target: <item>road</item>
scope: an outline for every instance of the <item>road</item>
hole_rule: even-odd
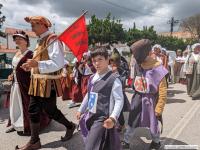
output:
[[[168,91],[168,98],[163,115],[164,123],[164,130],[161,136],[162,144],[162,149],[164,149],[164,145],[197,145],[200,147],[200,100],[191,100],[191,98],[187,96],[186,91],[185,85],[177,84],[170,84]],[[45,129],[41,133],[40,137],[42,145],[42,150],[83,150],[84,146],[80,132],[76,132],[74,136],[70,141],[64,142],[60,142],[60,136],[64,135],[66,129],[61,125],[54,121],[52,121],[50,125]],[[22,137],[17,135],[16,132],[9,133],[5,133],[8,115],[8,110],[1,107],[0,110],[0,150],[14,150],[14,148],[17,144],[22,145],[26,143],[29,139],[29,137]],[[131,149],[140,150],[148,150],[151,141],[151,137],[148,130],[143,128],[138,128],[135,135],[132,139]],[[67,108],[67,103],[70,101],[63,101],[58,98],[57,104],[58,106],[68,119],[73,121],[77,123],[75,118],[75,114],[77,107],[70,109]],[[131,94],[130,90],[127,90],[127,95],[130,100],[132,94]],[[124,115],[127,117],[127,114]]]

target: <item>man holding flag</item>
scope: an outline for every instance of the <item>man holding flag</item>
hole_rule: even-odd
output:
[[[29,93],[31,97],[29,108],[29,113],[31,128],[31,138],[29,142],[25,146],[21,147],[16,146],[16,149],[21,150],[33,150],[41,148],[40,137],[39,139],[40,120],[40,116],[42,108],[45,110],[49,117],[64,125],[67,130],[65,136],[60,138],[62,141],[66,141],[70,139],[73,135],[73,133],[76,127],[75,124],[67,120],[60,110],[56,107],[56,97],[62,95],[61,85],[60,80],[61,75],[60,74],[60,70],[65,64],[63,49],[62,45],[57,36],[53,34],[48,30],[51,26],[51,22],[46,18],[42,16],[35,16],[31,17],[26,17],[24,20],[31,24],[32,30],[39,37],[38,44],[35,49],[33,59],[29,59],[26,63],[21,66],[24,70],[32,72],[31,77],[31,81],[29,89]]]

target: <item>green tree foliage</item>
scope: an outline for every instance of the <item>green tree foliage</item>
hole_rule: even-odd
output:
[[[113,18],[111,18],[111,14],[109,13],[104,19],[100,19],[98,18],[94,15],[92,16],[88,26],[89,38],[89,44],[99,43],[103,44],[104,43],[110,43],[120,41],[125,43],[126,42],[130,45],[134,42],[143,38],[146,38],[151,40],[153,45],[154,44],[159,44],[163,47],[164,47],[168,50],[174,50],[180,49],[184,50],[187,46],[193,44],[198,41],[193,39],[189,39],[185,40],[174,37],[168,36],[163,36],[157,35],[156,31],[154,30],[154,26],[149,26],[151,27],[144,26],[142,30],[136,28],[136,23],[134,23],[133,28],[129,28],[128,30],[123,29],[123,25],[121,24],[121,20]]]
[[[146,38],[152,40],[152,42],[156,42],[155,41],[157,37],[156,31],[155,31],[153,26],[149,27],[150,28],[146,27],[143,27],[143,30],[140,30],[135,27],[135,24],[134,27],[130,29],[126,32],[126,40],[130,46],[133,42],[134,42],[143,38]]]
[[[88,26],[89,38],[89,43],[92,44],[100,42],[101,43],[110,43],[114,42],[119,41],[125,42],[125,35],[124,30],[122,26],[121,21],[117,19],[117,20],[113,17],[111,20],[111,15],[110,13],[104,18],[106,19],[99,19],[94,15],[92,16]]]

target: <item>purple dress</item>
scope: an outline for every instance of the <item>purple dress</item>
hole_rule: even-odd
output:
[[[151,69],[144,69],[141,71],[140,72],[141,74],[144,78],[146,82],[146,88],[147,88],[146,92],[142,93],[136,91],[132,98],[131,105],[131,110],[129,116],[128,122],[129,126],[133,128],[142,127],[149,127],[152,134],[156,134],[159,133],[158,119],[155,115],[155,108],[157,103],[158,97],[158,95],[159,85],[161,81],[165,76],[168,72],[162,65],[161,65]]]

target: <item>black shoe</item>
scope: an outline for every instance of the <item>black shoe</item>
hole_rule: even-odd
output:
[[[73,126],[72,129],[67,129],[66,133],[64,137],[61,137],[61,141],[66,141],[72,138],[74,132],[76,128],[76,126],[73,122],[72,125]]]
[[[8,133],[16,131],[13,127],[11,128],[10,128],[4,132]]]
[[[161,143],[159,143],[161,142],[157,143],[153,141],[152,141],[150,145],[150,149],[153,150],[159,150],[160,146],[161,148]]]
[[[121,141],[122,148],[125,149],[129,149],[130,148],[130,144],[125,142],[126,141]]]
[[[20,136],[30,136],[32,134],[29,132],[17,131],[17,134]]]

